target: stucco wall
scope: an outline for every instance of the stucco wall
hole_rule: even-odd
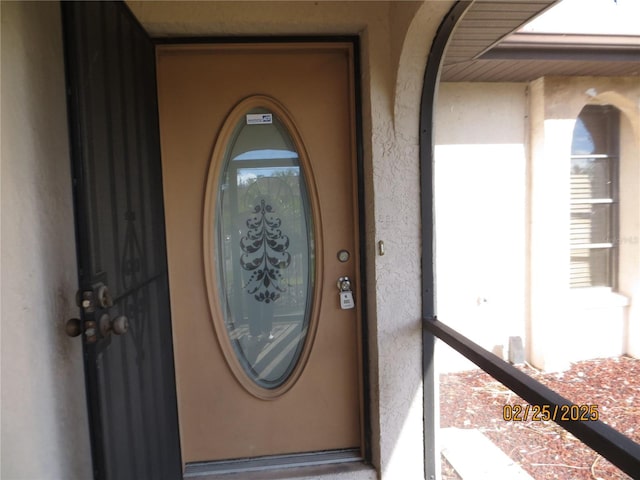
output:
[[[531,86],[531,235],[531,360],[536,366],[549,370],[564,369],[572,361],[627,353],[638,355],[640,333],[640,312],[637,305],[640,294],[640,196],[640,82],[634,78],[566,77],[549,77],[536,80]],[[611,292],[594,289],[570,289],[568,276],[569,262],[569,158],[574,127],[580,111],[586,104],[612,104],[621,111],[620,146],[620,220],[619,267],[617,291]]]
[[[548,77],[526,84],[453,83],[441,85],[437,102],[435,164],[437,317],[489,350],[505,356],[509,336],[521,336],[525,342],[528,360],[538,367],[548,370],[560,370],[579,360],[625,354],[638,355],[640,322],[637,304],[640,290],[640,201],[640,84],[634,78]],[[580,112],[586,104],[612,104],[622,111],[620,134],[620,226],[618,287],[616,291],[569,288],[569,162],[574,125]],[[472,364],[443,345],[438,352],[438,362],[443,371],[473,368]]]
[[[89,479],[91,470],[81,347],[81,342],[64,335],[64,321],[77,313],[74,298],[77,285],[65,97],[60,15],[58,3],[2,2],[2,87],[2,131],[1,210],[2,334],[1,347],[2,369],[2,429],[1,476],[3,480],[32,479]]]
[[[526,337],[526,306],[525,293],[527,238],[526,190],[527,186],[526,155],[527,129],[527,85],[512,83],[445,83],[440,86],[436,109],[435,164],[434,175],[437,299],[437,317],[489,350],[499,354],[506,353],[509,336]],[[443,344],[436,354],[442,371],[453,371],[474,366]]]

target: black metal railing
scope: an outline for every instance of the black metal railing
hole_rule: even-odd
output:
[[[572,405],[572,402],[470,340],[452,328],[433,317],[423,321],[424,328],[434,336],[440,339],[518,395],[530,405],[548,405],[552,412],[556,406]],[[599,420],[562,420],[562,416],[555,416],[553,421],[633,478],[640,478],[640,445],[621,433]]]

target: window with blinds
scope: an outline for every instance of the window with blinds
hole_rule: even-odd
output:
[[[570,219],[570,245],[571,251],[570,274],[570,288],[599,287],[615,288],[617,255],[618,209],[618,158],[619,112],[615,107],[609,106],[590,105],[585,107],[578,117],[573,135],[571,159],[570,186],[571,215]]]

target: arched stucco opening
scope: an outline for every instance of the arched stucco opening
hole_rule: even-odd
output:
[[[424,33],[436,31],[443,16],[450,9],[453,2],[439,2],[435,5],[428,3],[423,3],[417,11],[406,32],[400,57],[395,81],[394,124],[396,135],[408,143],[415,144],[419,143],[419,123],[421,111],[421,97],[423,89],[427,64],[433,40]]]
[[[408,140],[417,139],[419,160],[420,198],[421,275],[422,319],[423,323],[422,332],[423,409],[424,453],[425,478],[439,478],[441,474],[440,451],[437,432],[439,425],[439,392],[434,361],[436,340],[434,335],[427,330],[425,320],[435,318],[435,308],[434,221],[434,195],[433,186],[435,111],[436,100],[443,58],[449,41],[457,25],[471,6],[471,2],[456,2],[449,10],[442,20],[430,45],[426,60],[418,65],[426,65],[421,83],[420,102],[417,102],[417,90],[412,88],[402,89],[401,86],[412,84],[407,80],[416,74],[415,68],[403,68],[403,63],[399,66],[396,88],[398,98],[394,112],[396,127],[404,126],[406,121],[412,118],[418,127],[418,132],[407,125]],[[429,22],[427,15],[417,18],[407,34],[407,47],[402,58],[408,59],[427,53],[415,44],[420,41],[422,22]],[[419,105],[417,125],[410,113]]]
[[[637,82],[630,78],[606,77],[577,77],[544,77],[531,82],[529,90],[530,119],[529,200],[531,221],[529,241],[530,254],[528,333],[527,347],[530,363],[547,370],[563,370],[573,361],[627,353],[637,355],[638,346],[634,344],[639,322],[633,299],[638,296],[638,262],[640,252],[635,241],[640,223],[639,202],[636,191],[640,178],[637,156],[640,149],[637,126],[640,113],[636,105],[639,92]],[[613,105],[621,111],[620,134],[620,200],[624,202],[620,225],[620,247],[618,286],[611,292],[569,288],[570,259],[569,244],[570,200],[569,196],[571,143],[577,117],[585,105]],[[585,335],[569,333],[596,327],[602,318],[608,318],[608,328],[602,331],[597,340]],[[558,338],[569,334],[574,341],[567,345]],[[553,326],[559,334],[552,338],[547,333]]]
[[[640,298],[640,270],[637,265],[640,258],[640,193],[638,189],[640,180],[640,108],[627,92],[611,89],[597,94],[583,106],[590,105],[611,105],[620,112],[618,135],[617,179],[615,179],[618,205],[617,220],[617,230],[614,235],[616,251],[615,266],[615,291],[621,295],[626,305],[623,313],[622,338],[622,349],[625,353],[637,357],[640,353],[640,310],[635,299]]]
[[[466,155],[478,155],[478,146],[491,143],[498,136],[487,123],[473,131],[467,119],[475,114],[470,105],[474,106],[478,118],[496,111],[486,110],[489,99],[478,101],[483,89],[494,97],[509,90],[518,100],[517,120],[511,123],[520,128],[517,152],[513,150],[519,169],[502,183],[513,185],[519,208],[514,217],[504,218],[504,223],[511,222],[518,225],[517,244],[520,267],[518,279],[519,296],[514,303],[524,335],[538,345],[528,351],[530,362],[549,370],[563,369],[568,359],[567,353],[572,347],[569,343],[582,343],[571,333],[585,326],[574,323],[559,328],[560,321],[567,318],[571,307],[568,301],[568,268],[569,179],[568,159],[570,155],[571,133],[577,116],[584,105],[592,102],[616,105],[624,113],[622,123],[635,143],[635,159],[638,151],[637,129],[634,125],[638,122],[637,81],[629,78],[543,77],[531,82],[522,82],[522,87],[512,85],[502,93],[499,84],[470,84],[448,91],[447,100],[457,100],[446,105],[446,109],[464,106],[456,115],[450,115],[448,125],[459,132],[465,127],[470,148]],[[432,165],[429,151],[421,154],[421,169],[430,173],[422,182],[423,208],[432,209],[431,198]],[[434,259],[432,246],[428,244],[433,217],[429,211],[423,211],[423,259]],[[493,234],[496,243],[509,245],[511,240],[479,221],[469,240],[470,245],[477,241],[477,235]],[[431,118],[432,110],[423,107],[426,129],[419,132],[426,137],[421,143],[423,150],[432,148]],[[625,335],[627,339],[638,338],[638,322],[632,320],[634,314],[630,313]],[[448,184],[464,193],[471,204],[479,199],[459,184]],[[640,180],[637,170],[631,170],[624,177],[637,186]],[[465,264],[456,272],[460,278],[472,268]],[[512,277],[504,276],[502,284],[510,286],[515,283]],[[423,306],[429,307],[425,293],[428,283],[423,282]],[[452,175],[464,176],[464,170],[451,168]],[[550,235],[550,228],[560,230],[560,239]],[[478,176],[474,180],[479,184],[491,176]],[[639,257],[637,252],[632,257],[636,271]],[[637,225],[640,215],[635,213],[630,216]],[[629,341],[625,351],[631,353],[634,348]],[[447,132],[447,140],[453,142],[454,133]],[[458,154],[447,158],[463,157],[465,153],[460,150]],[[472,94],[478,103],[467,102]],[[618,347],[622,344],[623,335],[618,335]],[[503,203],[511,202],[512,197],[504,197]],[[436,191],[436,203],[443,201]],[[493,179],[502,173],[496,168]],[[638,281],[633,281],[631,289],[636,288]],[[454,99],[466,87],[466,92]],[[424,432],[429,432],[426,420]],[[443,323],[452,319],[444,316]],[[484,208],[488,216],[493,212]],[[509,113],[506,107],[502,113]],[[571,342],[562,339],[571,338]]]

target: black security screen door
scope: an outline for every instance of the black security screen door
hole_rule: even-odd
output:
[[[95,478],[112,480],[181,479],[181,469],[167,276],[161,172],[158,134],[154,46],[125,5],[111,2],[62,2],[74,185],[80,290],[79,296],[82,318],[76,329],[82,334]]]

